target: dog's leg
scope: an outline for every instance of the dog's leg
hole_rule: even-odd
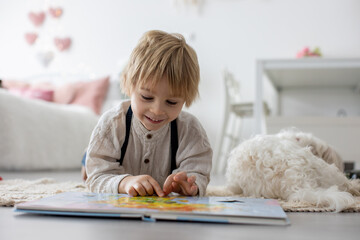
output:
[[[323,188],[313,189],[302,189],[298,191],[291,194],[288,200],[293,201],[304,201],[313,204],[318,207],[326,207],[330,209],[334,209],[336,213],[346,209],[352,207],[356,202],[354,197],[349,193],[340,191],[337,186],[333,186],[327,189]]]
[[[289,195],[288,200],[299,201],[304,201],[315,204],[316,206],[333,208],[337,212],[355,205],[355,199],[352,195],[359,195],[359,181],[352,181],[346,178],[344,174],[333,164],[328,164],[321,159],[315,156],[311,157],[306,157],[309,161],[308,169],[311,169],[308,175],[304,176],[307,180],[302,182],[302,184],[293,189],[294,191]]]

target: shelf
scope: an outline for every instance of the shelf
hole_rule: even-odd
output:
[[[279,93],[281,90],[294,88],[298,89],[317,88],[325,89],[334,88],[347,88],[354,89],[354,92],[360,92],[360,58],[336,59],[315,57],[317,58],[290,59],[258,60],[256,68],[256,94],[254,114],[255,118],[254,134],[265,133],[263,109],[262,103],[264,100],[264,74],[268,77],[269,81]]]
[[[355,128],[360,129],[360,117],[343,117],[309,116],[270,116],[272,117],[267,117],[266,121],[269,125],[273,126],[277,126],[281,128],[284,127],[299,126],[297,125],[305,126],[309,126],[313,127],[315,126],[325,128],[329,127],[332,128],[336,127],[351,128],[351,129]]]
[[[360,87],[360,59],[356,58],[350,59],[337,59],[315,58],[306,58],[302,59],[269,60],[262,60],[263,71],[267,75],[269,79],[278,90],[296,87],[296,88],[319,87],[343,87],[356,89]]]

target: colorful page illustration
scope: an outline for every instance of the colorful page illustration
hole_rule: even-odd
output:
[[[59,212],[86,213],[119,214],[125,216],[140,216],[161,219],[188,219],[209,220],[213,219],[214,221],[223,219],[230,222],[234,221],[238,218],[251,218],[252,222],[257,218],[265,220],[280,220],[287,222],[287,216],[276,200],[266,199],[241,198],[233,197],[189,197],[181,196],[159,197],[155,196],[137,197],[130,197],[124,194],[100,194],[90,193],[68,192],[49,197],[16,205],[16,211],[22,211],[29,210]]]

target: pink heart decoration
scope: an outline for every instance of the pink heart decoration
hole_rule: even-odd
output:
[[[54,41],[55,45],[59,51],[63,51],[68,49],[70,47],[71,43],[71,39],[69,38],[55,38]]]
[[[35,26],[38,26],[42,25],[45,19],[45,13],[43,12],[36,13],[32,12],[31,11],[28,15],[30,20]]]
[[[27,42],[29,45],[33,45],[37,39],[38,35],[35,33],[26,33],[25,36],[25,38]]]
[[[57,18],[61,17],[61,16],[63,13],[63,9],[59,7],[55,8],[51,8],[50,6],[49,11],[50,15],[55,18]]]

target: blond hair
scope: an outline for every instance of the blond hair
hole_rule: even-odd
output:
[[[186,42],[184,38],[181,34],[171,34],[157,30],[153,30],[145,33],[139,41],[131,55],[127,65],[122,74],[121,86],[123,92],[129,96],[135,87],[140,87],[147,83],[154,87],[164,76],[168,80],[172,95],[183,98],[188,108],[198,96],[198,87],[200,79],[200,73],[198,61],[196,53]]]

